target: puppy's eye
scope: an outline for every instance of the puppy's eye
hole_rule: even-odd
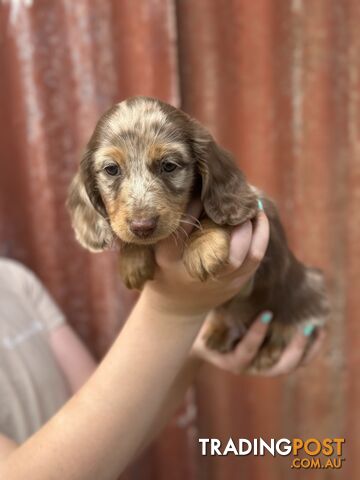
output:
[[[175,170],[179,167],[178,164],[175,163],[169,160],[166,160],[162,162],[161,167],[162,172],[169,173],[173,172]]]
[[[119,175],[121,171],[120,172],[120,167],[116,164],[110,164],[105,167],[104,168],[105,172],[109,175],[111,176],[115,176]]]

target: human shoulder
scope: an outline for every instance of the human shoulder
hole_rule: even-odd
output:
[[[47,330],[51,330],[57,326],[65,323],[65,317],[39,278],[28,268],[19,262],[11,259],[4,258],[0,258],[0,287],[1,291],[11,292],[28,303],[37,312],[39,317],[46,327]]]
[[[23,264],[16,260],[4,257],[0,257],[0,273],[1,277],[14,276],[18,275],[23,276],[34,275],[32,271],[27,267]]]
[[[18,261],[10,258],[0,257],[0,283],[5,286],[10,287],[16,287],[17,289],[23,287],[30,282],[36,282],[36,277],[34,273],[27,267]]]

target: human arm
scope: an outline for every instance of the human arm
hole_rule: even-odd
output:
[[[181,366],[201,324],[202,317],[196,314],[193,318],[168,314],[153,306],[145,294],[140,299],[129,318],[123,330],[99,367],[89,380],[49,422],[26,442],[14,450],[6,459],[0,469],[0,473],[9,480],[26,478],[27,472],[31,470],[33,477],[39,479],[107,479],[116,478],[133,456],[171,384]]]
[[[0,466],[0,474],[9,480],[18,480],[26,477],[29,470],[39,480],[52,478],[54,480],[66,478],[70,480],[94,479],[99,480],[115,478],[128,464],[142,445],[151,431],[172,385],[186,359],[207,312],[212,308],[232,297],[246,282],[263,256],[268,241],[268,225],[264,213],[259,213],[259,227],[253,234],[250,222],[238,228],[233,237],[237,247],[237,258],[219,280],[212,280],[202,283],[189,278],[184,268],[178,251],[171,245],[161,245],[157,252],[157,259],[160,267],[156,272],[154,281],[148,282],[120,334],[94,374],[53,418],[24,444],[14,449]]]
[[[207,358],[197,347],[202,345],[205,353],[212,353],[203,344],[201,331],[199,332],[188,357],[172,386],[163,404],[160,415],[154,421],[151,429],[142,445],[141,450],[146,447],[167,422],[184,397],[185,393],[195,378],[202,365],[206,362],[214,363],[212,358]],[[239,254],[244,249],[239,249],[235,237],[240,233],[240,229],[233,235],[230,252],[230,261],[232,265],[241,265],[241,270],[247,273],[245,278],[250,278],[260,262],[267,243],[268,233],[268,226],[266,217],[262,214],[258,216],[256,223],[252,225],[254,238],[245,259]],[[245,349],[250,348],[249,342],[254,343],[253,335],[243,339]],[[161,264],[165,262],[167,257],[171,257],[171,250],[168,250],[166,255],[158,260]],[[225,366],[219,368],[224,368],[229,370],[229,365],[224,361]],[[247,284],[247,281],[242,283],[242,286]],[[223,354],[218,354],[219,360]],[[257,344],[256,352],[260,345],[261,344]],[[201,330],[205,327],[206,321]],[[192,212],[196,214],[196,210]]]
[[[79,389],[88,379],[95,370],[97,365],[89,351],[70,325],[65,323],[53,329],[49,333],[49,343],[55,358],[69,386],[71,394],[76,393]]]
[[[5,460],[8,455],[16,449],[18,445],[11,439],[4,435],[0,434],[0,465]]]

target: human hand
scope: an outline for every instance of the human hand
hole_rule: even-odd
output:
[[[182,261],[183,245],[181,241],[175,242],[173,238],[166,239],[158,244],[155,251],[157,267],[153,281],[145,283],[144,294],[151,297],[151,302],[156,304],[161,310],[166,310],[172,313],[176,312],[187,315],[205,315],[212,309],[228,300],[240,291],[257,269],[265,253],[269,237],[269,223],[264,212],[259,210],[256,220],[252,222],[248,221],[233,230],[231,237],[229,264],[225,267],[222,273],[215,279],[211,278],[204,282],[193,278],[188,274]],[[189,219],[199,214],[202,206],[198,203],[193,203],[189,212]]]
[[[263,312],[254,322],[250,327],[242,339],[231,352],[223,354],[207,348],[203,339],[203,335],[208,326],[206,320],[192,348],[191,354],[197,358],[204,360],[216,366],[221,369],[237,374],[244,373],[249,373],[269,377],[288,374],[300,367],[304,366],[311,362],[321,348],[326,335],[324,329],[318,327],[315,332],[316,338],[307,352],[306,349],[309,337],[309,328],[305,332],[300,330],[293,338],[287,346],[276,364],[270,368],[257,373],[248,369],[251,363],[256,356],[267,333],[269,326],[270,312]]]

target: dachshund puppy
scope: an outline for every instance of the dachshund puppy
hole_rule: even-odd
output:
[[[68,203],[77,240],[90,251],[102,251],[117,242],[120,246],[120,274],[127,287],[140,289],[146,281],[152,279],[155,267],[153,246],[160,240],[175,234],[184,219],[187,206],[193,196],[200,194],[204,211],[200,219],[201,227],[191,234],[184,248],[183,261],[190,275],[203,281],[218,274],[228,261],[231,228],[256,217],[260,196],[270,223],[270,239],[266,254],[255,275],[251,286],[212,313],[212,326],[207,333],[207,347],[224,352],[231,350],[253,320],[262,310],[272,310],[274,318],[261,350],[251,367],[258,371],[275,363],[299,324],[323,325],[328,310],[322,275],[318,270],[306,267],[298,261],[290,250],[274,204],[262,194],[248,184],[231,155],[217,144],[206,129],[182,111],[158,100],[145,97],[134,97],[115,105],[100,118],[91,137],[77,173],[71,185]]]

